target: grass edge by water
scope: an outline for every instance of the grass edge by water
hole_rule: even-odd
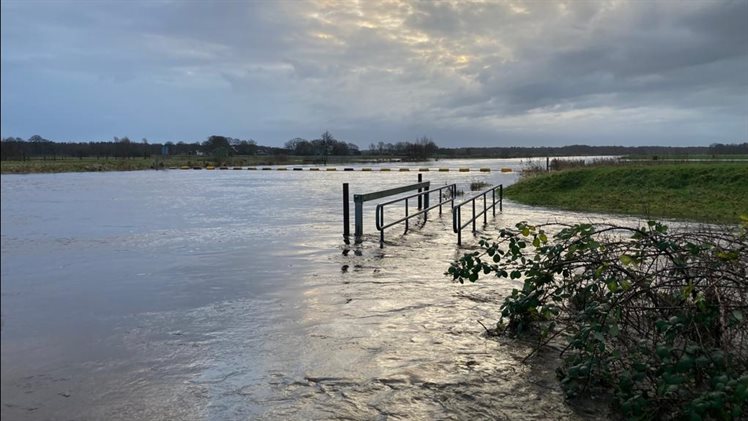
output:
[[[738,223],[741,215],[748,213],[748,165],[728,163],[681,163],[652,166],[626,165],[581,168],[527,176],[505,190],[506,197],[524,204],[574,211],[600,212],[656,218],[680,219],[708,223],[729,224]]]

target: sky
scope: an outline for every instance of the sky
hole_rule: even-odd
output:
[[[475,146],[648,145],[688,146],[748,142],[748,0],[728,1],[581,1],[308,1],[65,1],[1,0],[0,91],[1,135],[27,138],[36,134],[57,141],[101,141],[123,136],[155,142],[200,141],[216,134],[278,146],[295,137],[314,139],[327,129],[338,139],[368,147],[369,143],[407,141],[426,135],[443,147]]]

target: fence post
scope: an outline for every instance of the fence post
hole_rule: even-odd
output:
[[[439,191],[439,214],[441,217],[442,213],[442,203],[444,200],[442,188],[440,188]]]
[[[355,217],[355,229],[354,233],[356,238],[356,241],[359,242],[363,234],[363,200],[361,195],[354,195]]]
[[[495,196],[496,190],[495,188],[492,188],[492,211],[494,218],[496,214],[496,208],[495,203],[496,205],[496,200]]]
[[[418,198],[418,210],[421,210],[422,208],[422,197],[419,194]],[[418,175],[418,182],[421,183],[422,181],[422,175],[420,172]],[[422,191],[421,187],[420,189],[419,187],[418,192],[420,194]]]
[[[344,223],[343,231],[343,235],[347,238],[350,234],[350,229],[349,224],[350,226],[349,203],[349,183],[343,183],[343,225]]]
[[[499,200],[500,208],[500,212],[503,212],[503,184],[499,186],[500,197]]]
[[[487,192],[484,192],[483,196],[484,212],[483,210],[484,222],[484,226],[487,225]]]
[[[409,219],[407,219],[408,215],[409,215],[408,210],[408,200],[406,197],[405,202],[405,218],[406,216],[405,225],[405,232],[407,233],[409,226]],[[420,200],[420,195],[419,198]]]
[[[473,197],[472,204],[472,232],[475,233],[476,231],[476,225],[475,221],[476,217],[476,207],[474,198]]]
[[[458,246],[461,246],[461,209],[459,205],[457,208],[453,207],[453,219],[456,219],[457,233],[457,242]]]

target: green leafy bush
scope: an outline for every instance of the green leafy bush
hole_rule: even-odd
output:
[[[448,273],[461,282],[478,280],[480,276],[492,274],[522,284],[504,299],[497,330],[505,334],[535,336],[538,340],[536,350],[552,341],[562,341],[564,349],[558,374],[564,389],[570,397],[596,391],[609,393],[617,410],[629,419],[735,419],[747,416],[748,388],[748,239],[745,226],[736,230],[699,228],[674,232],[661,223],[651,221],[641,227],[583,224],[571,225],[549,224],[538,226],[521,223],[514,229],[501,230],[497,241],[480,240],[481,251],[466,254],[450,266]]]

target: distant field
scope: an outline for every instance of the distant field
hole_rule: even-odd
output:
[[[71,172],[112,171],[120,171],[139,170],[155,168],[159,164],[156,160],[143,158],[121,159],[112,158],[108,159],[86,158],[81,159],[75,158],[67,158],[63,159],[49,160],[35,159],[23,161],[0,161],[0,171],[3,173],[38,173]]]
[[[505,189],[506,196],[521,203],[579,211],[606,212],[637,215],[656,218],[661,217],[720,223],[738,223],[741,215],[748,215],[748,165],[744,163],[688,163],[653,165],[633,165],[602,166],[567,170],[530,176]]]
[[[698,161],[741,161],[745,160],[748,161],[748,154],[675,154],[671,155],[627,155],[620,158],[624,160],[641,161],[687,161],[691,160]]]
[[[159,157],[145,158],[74,158],[42,159],[36,158],[24,161],[5,160],[0,162],[0,173],[44,173],[67,172],[116,171],[126,171],[188,166],[192,167],[199,166],[216,165],[215,161],[209,157],[193,156],[173,156],[163,160]],[[290,165],[311,164],[324,164],[324,158],[312,156],[284,156],[254,155],[256,156],[235,156],[227,158],[222,164],[228,166]],[[327,164],[333,164],[371,161],[381,157],[359,155],[357,156],[327,156]]]

